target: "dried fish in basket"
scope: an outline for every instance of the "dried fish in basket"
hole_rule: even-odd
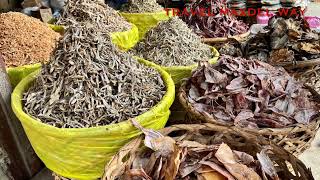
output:
[[[210,61],[210,63],[215,63],[219,55],[216,49],[208,45],[201,43],[200,37],[193,33],[183,21],[177,17],[173,17],[170,20],[161,22],[155,27],[149,30],[144,39],[140,42],[133,48],[129,51],[133,54],[137,56],[153,62],[159,65],[169,73],[176,84],[180,84],[181,79],[185,78],[190,76],[192,69],[196,67],[198,62],[203,59],[206,59]]]
[[[210,1],[204,0],[197,0],[199,1],[194,1],[190,4],[188,4],[182,14],[182,18],[194,31],[197,34],[204,38],[204,42],[212,44],[213,43],[220,43],[227,40],[228,37],[232,37],[234,38],[241,39],[247,37],[250,33],[248,32],[249,28],[247,24],[239,20],[228,12],[224,13],[223,11],[227,11],[227,6],[225,0]]]
[[[98,27],[104,29],[104,31],[110,33],[113,43],[117,45],[121,50],[127,50],[131,48],[138,42],[139,38],[138,28],[133,24],[126,21],[117,11],[105,4],[99,0],[71,0],[66,3],[65,10],[63,14],[59,19],[56,25],[51,25],[52,28],[59,30],[62,34],[68,26],[73,23],[78,21],[82,21],[87,18],[96,18],[96,21],[100,21]]]
[[[156,0],[129,0],[126,4],[122,6],[121,10],[122,12],[133,13],[151,13],[156,12],[163,11],[163,7],[162,6],[158,4]]]
[[[295,18],[289,17],[282,17],[278,15],[270,19],[267,27],[265,28],[267,32],[259,33],[254,37],[249,40],[246,44],[245,52],[243,57],[250,59],[258,57],[263,55],[263,61],[267,62],[273,65],[286,67],[284,68],[288,69],[293,69],[314,66],[320,64],[320,45],[319,41],[320,37],[318,33],[310,29],[308,22],[304,20],[303,16],[299,16]],[[264,53],[263,49],[268,51],[265,52]]]
[[[120,150],[107,165],[102,180],[125,180],[130,179],[141,180],[145,179],[150,180],[170,179],[171,180],[177,179],[214,180],[223,180],[227,179],[232,180],[258,179],[271,180],[312,180],[314,179],[310,170],[298,159],[284,149],[266,141],[258,139],[254,136],[240,131],[235,127],[228,127],[211,124],[194,124],[190,125],[174,125],[161,130],[161,133],[139,127],[145,134],[144,147],[141,147],[142,143],[142,138],[134,139]]]
[[[195,119],[199,119],[206,122],[214,123],[226,126],[236,126],[241,128],[244,132],[248,132],[258,136],[262,136],[271,141],[283,147],[294,155],[298,155],[309,147],[319,127],[319,94],[293,78],[281,67],[277,68],[262,62],[227,56],[222,56],[216,65],[211,65],[205,62],[200,64],[198,68],[187,81],[182,84],[179,91],[179,96],[180,102],[184,107]]]
[[[108,30],[104,28],[99,15],[93,12],[88,16],[84,16],[76,21],[71,20],[65,33],[53,54],[50,63],[43,66],[41,71],[37,71],[24,78],[12,92],[12,109],[23,125],[25,131],[35,151],[42,161],[53,171],[68,178],[83,179],[94,179],[101,176],[105,163],[121,147],[132,138],[140,134],[126,119],[134,117],[141,123],[150,128],[158,129],[164,127],[170,114],[169,108],[173,102],[175,93],[174,84],[168,73],[153,63],[140,59],[135,58],[126,53],[119,50],[111,41]],[[95,3],[93,0],[86,3]]]
[[[138,27],[139,33],[139,38],[142,39],[148,31],[150,29],[156,26],[159,22],[170,19],[169,15],[170,14],[166,12],[162,6],[158,4],[156,0],[129,0],[127,4],[123,6],[123,7],[120,12],[121,16],[122,16],[128,21],[134,24]]]

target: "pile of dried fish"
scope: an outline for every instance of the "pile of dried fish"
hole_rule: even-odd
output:
[[[119,152],[109,163],[106,167],[103,180],[127,180],[131,179],[138,180],[161,180],[165,179],[172,180],[262,180],[260,179],[269,180],[292,179],[306,178],[313,179],[312,175],[302,163],[298,163],[296,158],[287,154],[283,149],[275,146],[262,146],[255,142],[251,142],[247,144],[242,144],[231,139],[225,139],[225,135],[217,132],[213,135],[215,139],[210,136],[201,134],[196,126],[192,126],[180,125],[178,129],[183,126],[190,131],[178,132],[183,135],[173,137],[165,136],[158,132],[148,129],[142,129],[145,135],[144,145],[148,148],[139,148],[142,139],[135,139],[122,148]],[[291,165],[291,163],[295,165],[293,169],[297,170],[299,165],[299,174],[295,170],[296,176],[290,173],[287,164]],[[218,143],[221,139],[226,140],[228,143]],[[210,135],[215,132],[207,130]],[[124,159],[129,156],[130,158]],[[166,129],[170,130],[170,127]]]
[[[123,6],[121,9],[122,12],[135,13],[146,13],[159,12],[163,10],[163,8],[162,6],[158,4],[156,0],[129,0],[127,4],[123,5]]]
[[[3,57],[7,67],[14,67],[38,63],[44,63],[48,61],[58,39],[59,39],[60,35],[51,29],[44,23],[39,20],[25,15],[21,13],[13,12],[0,14],[0,55]]]
[[[230,14],[225,14],[220,11],[227,11],[226,3],[225,0],[207,1],[209,0],[199,0],[189,4],[186,8],[191,12],[186,13],[182,13],[183,19],[197,34],[205,38],[209,38],[222,37],[232,36],[242,34],[247,32],[249,28],[245,23],[239,20],[234,16]],[[203,10],[207,11],[209,12],[203,12]]]
[[[320,47],[319,34],[312,31],[309,27],[308,23],[301,17],[295,19],[291,18],[287,18],[275,16],[269,21],[269,24],[267,28],[268,32],[258,34],[247,42],[244,54],[244,57],[252,59],[258,58],[260,60],[274,64],[286,62],[304,61],[313,59],[320,58]]]
[[[312,59],[320,57],[320,47],[319,34],[315,33],[310,30],[309,25],[303,18],[297,19],[293,19],[291,18],[287,19],[276,17],[269,21],[270,35],[270,45],[272,50],[270,54],[270,58],[269,61],[273,63],[278,62],[291,61],[298,60],[305,60]]]
[[[67,26],[75,22],[79,22],[87,18],[94,19],[94,21],[99,22],[96,28],[103,28],[107,32],[121,32],[129,30],[131,26],[124,18],[119,15],[117,11],[105,4],[100,0],[69,0],[66,4],[64,13],[58,21],[57,24]]]
[[[169,20],[160,22],[157,26],[149,30],[145,37],[143,41],[139,43],[130,51],[135,55],[154,62],[157,64],[164,66],[182,66],[191,65],[201,60],[205,59],[209,60],[212,56],[212,51],[209,45],[201,43],[201,39],[195,34],[188,27],[182,20],[177,17],[174,17]]]
[[[247,60],[240,58],[235,58],[228,56],[222,56],[217,65],[211,65],[208,63],[202,63],[194,73],[185,86],[188,99],[196,111],[210,116],[218,121],[242,127],[257,128],[261,127],[282,128],[297,123],[307,124],[316,118],[319,114],[319,109],[310,91],[306,89],[302,83],[298,82],[293,78],[282,68],[276,68],[268,64],[258,61]]]
[[[159,102],[165,92],[165,87],[159,74],[155,69],[147,67],[139,63],[127,54],[120,52],[112,43],[108,33],[109,29],[102,26],[100,14],[89,8],[90,9],[82,9],[83,13],[91,16],[82,16],[75,21],[71,20],[64,20],[70,23],[65,33],[53,55],[49,64],[44,66],[40,74],[31,88],[27,90],[23,97],[24,109],[26,113],[39,120],[47,124],[61,128],[81,128],[105,125],[120,122],[136,116],[147,111],[153,106]],[[80,0],[80,2],[94,4],[94,1]]]

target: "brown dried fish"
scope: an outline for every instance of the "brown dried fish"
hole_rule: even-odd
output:
[[[274,64],[280,62],[291,62],[295,61],[294,58],[294,53],[293,51],[286,48],[284,48],[282,49],[272,50],[270,53],[270,57],[269,62]]]
[[[161,137],[164,138],[160,140],[156,136],[153,141],[159,140],[159,143],[172,147],[169,154],[160,152],[163,151],[168,152],[168,150],[164,149],[156,151],[145,148],[138,149],[137,139],[127,144],[108,164],[105,168],[106,171],[102,180],[125,180],[129,179],[140,180],[150,179],[155,180],[189,180],[193,179],[204,180],[229,180],[242,179],[259,180],[263,179],[263,172],[267,172],[269,176],[265,180],[277,179],[277,174],[272,171],[266,171],[275,169],[274,164],[269,158],[266,152],[259,153],[259,159],[244,152],[233,150],[226,143],[210,142],[211,137],[207,139],[203,136],[199,134],[200,136],[191,133],[189,134],[185,134],[181,137],[175,137],[176,140],[173,140],[168,142],[167,139],[173,139],[168,136]],[[260,164],[265,165],[266,162],[269,163],[268,169],[264,168],[261,172]],[[126,161],[122,161],[127,154],[128,156],[130,152],[130,160]],[[199,141],[204,141],[207,143],[203,144],[199,143]],[[157,134],[159,133],[149,129],[155,133],[152,134]]]
[[[174,17],[169,20],[161,22],[155,27],[148,31],[143,41],[138,43],[130,52],[135,55],[154,62],[157,64],[164,66],[182,66],[191,65],[199,61],[204,59],[208,60],[213,57],[211,48],[207,45],[202,43],[200,37],[193,33],[184,22],[177,17]]]
[[[297,123],[307,124],[318,116],[320,111],[310,91],[301,83],[292,78],[283,68],[276,68],[266,63],[227,56],[223,56],[219,59],[218,64],[212,65],[208,63],[201,63],[197,70],[194,71],[191,78],[186,83],[186,91],[189,101],[197,111],[210,115],[219,121],[236,124],[236,126],[257,128],[258,127],[267,127],[278,128],[283,127]],[[206,82],[206,86],[202,85]]]

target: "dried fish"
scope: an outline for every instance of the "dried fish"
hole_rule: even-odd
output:
[[[150,30],[149,31],[143,41],[138,43],[130,52],[135,55],[154,62],[157,64],[164,66],[182,66],[191,65],[199,61],[204,59],[208,60],[213,57],[211,48],[207,45],[202,43],[200,37],[193,33],[184,22],[177,17],[174,17],[169,20],[161,22],[155,27]]]
[[[23,97],[24,109],[26,113],[44,123],[61,128],[80,128],[100,126],[120,122],[139,115],[145,112],[158,103],[165,93],[165,87],[160,75],[155,69],[147,67],[139,63],[128,54],[120,51],[116,46],[112,44],[108,27],[104,28],[104,23],[101,23],[101,14],[95,12],[95,8],[81,9],[91,16],[83,16],[75,21],[69,19],[64,21],[69,23],[63,38],[60,41],[53,55],[49,64],[44,65],[39,76],[31,87],[26,92]],[[96,6],[96,1],[86,0],[74,1],[89,6]],[[66,8],[65,13],[69,13],[70,8]]]
[[[245,57],[256,57],[260,52],[255,50],[261,47],[269,50],[266,57],[263,61],[268,62],[275,64],[283,62],[290,62],[301,61],[318,58],[320,57],[319,34],[312,31],[306,21],[301,17],[295,19],[291,18],[286,18],[278,16],[274,16],[269,22],[269,24],[266,28],[269,30],[265,33],[260,33],[253,37],[251,41],[247,42],[246,49]]]
[[[7,67],[16,67],[24,65],[27,65],[49,61],[50,56],[60,35],[51,29],[44,23],[39,20],[25,15],[21,13],[15,12],[11,12],[7,13],[0,13],[0,53],[4,59]]]
[[[110,7],[100,0],[71,0],[67,1],[64,12],[57,22],[58,25],[68,26],[74,24],[74,22],[79,22],[89,18],[93,19],[98,23],[96,28],[103,28],[107,32],[121,32],[129,30],[131,26],[123,17],[119,15],[117,11]]]
[[[226,15],[221,11],[225,11],[228,9],[225,0],[207,1],[209,0],[197,0],[187,5],[186,10],[188,9],[190,11],[182,13],[182,17],[185,22],[193,29],[195,33],[205,38],[225,37],[237,35],[242,34],[247,32],[249,28],[244,22],[239,20],[234,16],[230,14]],[[204,9],[208,10],[207,15],[202,15],[206,12],[203,12]]]
[[[242,57],[249,59],[254,59],[274,64],[275,65],[285,62],[290,62],[310,60],[320,58],[320,54],[319,33],[315,32],[310,29],[308,24],[301,15],[295,18],[289,17],[282,17],[278,15],[273,17],[269,22],[268,26],[263,29],[267,30],[265,32],[261,32],[255,35],[248,37],[246,41],[242,42],[230,42],[224,45],[220,50],[221,54],[229,55],[234,56],[239,56],[242,52]],[[227,50],[231,46],[233,50]]]
[[[288,126],[297,123],[307,124],[319,115],[319,108],[314,100],[310,91],[301,83],[292,78],[283,68],[276,68],[263,62],[231,57],[232,56],[222,56],[217,65],[211,65],[206,62],[200,63],[198,69],[193,72],[192,76],[187,82],[185,87],[189,102],[193,105],[194,108],[200,112],[205,113],[222,122],[233,123],[237,126],[246,127],[267,127],[278,128]],[[201,85],[206,82],[206,86]]]
[[[123,6],[121,9],[121,11],[131,13],[146,13],[159,12],[163,10],[163,8],[162,6],[158,4],[156,0],[129,0],[127,4],[123,5]]]
[[[105,169],[106,171],[102,180],[122,180],[129,179],[142,180],[146,179],[161,180],[189,180],[193,179],[202,180],[232,180],[241,179],[260,180],[266,177],[266,180],[274,180],[279,179],[276,172],[274,171],[276,163],[270,160],[264,146],[262,152],[258,154],[258,158],[250,155],[245,152],[237,151],[225,143],[211,142],[209,137],[207,140],[203,135],[197,136],[191,133],[189,134],[185,134],[181,137],[175,137],[175,140],[168,142],[164,139],[166,138],[173,139],[167,135],[161,140],[158,138],[153,139],[153,141],[159,140],[159,143],[170,145],[169,147],[174,147],[169,155],[158,151],[143,148],[139,149],[135,148],[129,152],[133,145],[136,146],[136,140],[129,143],[124,147],[124,151],[120,151],[108,164]],[[135,160],[122,162],[124,156],[130,154],[130,158]],[[160,151],[169,152],[165,148]],[[140,162],[138,166],[134,166],[136,162]],[[264,172],[268,174],[268,178],[263,174]],[[203,145],[199,141],[206,141]],[[262,164],[264,169],[259,168]],[[157,134],[154,130],[150,130]],[[268,167],[265,167],[267,162]]]

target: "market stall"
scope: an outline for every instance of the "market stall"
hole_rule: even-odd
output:
[[[306,17],[299,1],[211,1],[199,0],[182,3],[177,6],[169,1],[143,0],[130,0],[119,4],[99,0],[39,1],[24,0],[20,6],[16,3],[12,12],[0,13],[0,63],[1,67],[0,110],[0,139],[0,179],[29,180],[173,180],[177,179],[214,180],[259,180],[320,179],[299,157],[314,144],[320,124],[320,67],[320,33],[314,30],[317,18]],[[256,13],[253,18],[249,16],[239,17],[233,9],[244,11],[254,6],[272,11],[282,6],[289,8],[287,14],[276,13],[272,14]]]

